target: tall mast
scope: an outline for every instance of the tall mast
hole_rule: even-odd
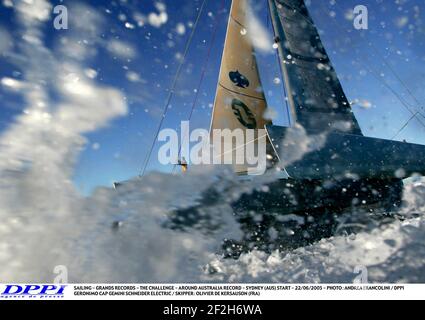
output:
[[[281,25],[278,14],[276,6],[274,0],[268,0],[269,7],[269,11],[271,18],[273,29],[275,37],[275,45],[277,45],[278,54],[279,58],[279,62],[282,74],[284,81],[284,85],[287,93],[292,92],[291,88],[291,84],[289,80],[288,70],[285,65],[285,60],[283,57],[287,56],[287,52],[285,55],[285,49],[282,43],[281,39],[285,39],[284,32]],[[290,111],[291,118],[296,122],[296,109],[294,100],[292,94],[289,94],[287,98],[289,103]]]

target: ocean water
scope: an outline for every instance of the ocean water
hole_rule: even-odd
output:
[[[53,282],[55,265],[67,266],[69,282],[144,282],[243,282],[326,283],[353,282],[357,275],[354,269],[367,270],[369,282],[422,282],[425,277],[424,263],[425,255],[425,228],[423,216],[425,185],[420,182],[411,183],[406,186],[404,194],[404,204],[399,213],[403,218],[378,226],[366,226],[357,234],[345,234],[321,240],[311,245],[288,251],[266,253],[254,250],[243,254],[237,259],[226,259],[219,254],[223,239],[240,239],[242,233],[229,204],[244,191],[229,171],[212,169],[206,173],[204,169],[185,176],[176,176],[154,173],[148,175],[142,180],[137,179],[116,190],[109,188],[100,188],[90,197],[82,197],[72,192],[67,184],[45,183],[49,180],[34,176],[31,172],[3,172],[2,177],[7,179],[6,187],[0,188],[1,209],[0,244],[0,278],[2,282]],[[204,218],[214,222],[214,231],[188,228],[184,232],[163,227],[172,210],[197,205],[202,198],[202,192],[211,187],[227,192],[222,201],[206,210]]]

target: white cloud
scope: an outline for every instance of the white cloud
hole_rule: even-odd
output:
[[[184,24],[182,23],[178,23],[176,27],[176,30],[177,34],[182,35],[184,35],[186,32],[186,28]]]
[[[95,79],[96,78],[98,74],[96,70],[89,68],[87,69],[85,69],[84,72],[87,77],[91,79]]]
[[[133,19],[138,23],[136,24],[140,27],[143,27],[145,24],[147,19],[146,18],[144,15],[138,12],[136,12],[135,14],[134,12]]]
[[[107,50],[112,54],[119,58],[124,59],[130,59],[135,57],[136,55],[136,51],[132,45],[128,43],[124,42],[120,40],[114,40],[116,39],[108,41],[108,42],[106,46]]]
[[[62,55],[52,52],[43,45],[42,23],[47,21],[48,14],[44,11],[51,7],[47,1],[34,0],[31,6],[28,1],[19,2],[18,11],[20,26],[17,31],[18,34],[31,36],[32,42],[24,41],[19,43],[18,52],[24,58],[18,63],[23,72],[24,81],[8,78],[1,78],[1,85],[21,91],[26,104],[23,111],[0,137],[0,176],[3,183],[0,187],[0,217],[2,222],[0,229],[0,279],[28,280],[33,279],[52,281],[52,268],[64,261],[69,253],[65,251],[69,243],[69,230],[65,226],[73,223],[74,215],[81,210],[82,203],[71,182],[73,168],[78,154],[86,142],[84,134],[106,126],[110,121],[127,113],[127,107],[123,95],[114,88],[101,86],[84,76],[84,68],[69,54]],[[17,241],[10,242],[12,233]],[[56,93],[55,98],[51,97],[51,91]],[[73,232],[78,232],[75,227]]]
[[[155,2],[155,6],[157,10],[161,12],[165,12],[166,10],[166,5],[162,2]]]
[[[140,82],[143,80],[141,79],[139,74],[133,71],[128,71],[126,74],[126,78],[131,82]]]
[[[27,24],[37,23],[47,21],[50,17],[52,10],[52,5],[46,0],[24,0],[18,2],[16,6],[21,15],[24,19],[23,22]]]
[[[85,44],[77,38],[71,36],[70,38],[64,37],[60,39],[58,46],[58,50],[64,55],[71,58],[82,61],[95,56],[97,53],[96,47]]]
[[[255,48],[259,51],[265,53],[273,53],[273,41],[272,37],[270,33],[260,20],[257,15],[253,12],[252,7],[248,9],[247,17],[248,27],[247,25],[249,35],[251,38]]]
[[[148,21],[151,26],[158,28],[162,26],[163,24],[167,23],[168,19],[168,15],[166,12],[162,12],[158,14],[154,13],[150,13],[148,16]]]
[[[165,4],[160,2],[155,2],[155,6],[158,11],[159,12],[153,12],[149,13],[146,15],[139,12],[135,12],[133,15],[133,19],[137,22],[137,26],[142,27],[146,25],[147,23],[152,26],[156,28],[160,28],[163,25],[167,23],[169,18],[167,13]]]
[[[0,55],[5,53],[10,50],[13,46],[13,41],[11,36],[8,31],[7,31],[1,27],[0,28]]]
[[[8,8],[12,8],[14,5],[12,0],[3,0],[3,5]]]
[[[99,45],[104,45],[105,42],[102,40],[101,36],[106,24],[106,19],[100,12],[88,5],[77,2],[74,2],[69,4],[69,25],[72,26],[60,39],[57,48],[61,53],[67,57],[78,60],[83,61],[93,57],[97,55],[97,49]]]
[[[156,9],[160,12],[158,13],[153,12],[149,14],[147,20],[150,25],[154,27],[158,28],[167,23],[168,19],[168,15],[166,11],[166,6],[164,3],[160,2],[156,2],[155,5]]]
[[[6,77],[2,77],[4,78],[1,78],[0,82],[3,86],[16,91],[23,89],[25,87],[25,83],[21,81],[12,78]]]
[[[89,39],[96,40],[101,34],[101,29],[106,25],[106,20],[103,15],[94,8],[88,5],[78,2],[71,4],[69,8],[69,23],[72,27],[71,30],[84,36],[84,39],[91,40]]]
[[[409,17],[405,16],[402,16],[397,18],[395,23],[398,28],[402,28],[406,26],[409,22]]]

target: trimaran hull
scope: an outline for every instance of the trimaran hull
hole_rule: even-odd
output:
[[[264,184],[264,188],[257,188],[251,192],[243,194],[236,200],[228,204],[240,226],[243,232],[243,238],[236,241],[230,239],[226,240],[227,254],[238,256],[241,252],[255,249],[267,251],[293,249],[333,235],[341,227],[339,217],[347,213],[355,219],[364,223],[374,223],[382,219],[394,217],[402,202],[403,182],[400,178],[384,179],[365,178],[357,180],[349,179],[334,181],[292,179],[288,178]],[[225,200],[217,190],[213,187],[205,192],[197,205],[185,209],[181,209],[170,212],[170,221],[165,226],[174,229],[188,231],[192,228],[198,228],[208,232],[208,221],[202,221],[209,218],[204,214],[210,210],[226,204]],[[241,184],[251,182],[242,180]]]

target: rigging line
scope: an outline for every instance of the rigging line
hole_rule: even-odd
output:
[[[224,85],[220,83],[220,80],[218,84],[218,85],[225,90],[235,94],[250,98],[250,99],[254,99],[258,100],[265,101],[265,99],[261,97],[261,98],[251,95],[242,93],[228,88],[224,86]]]
[[[283,95],[281,90],[281,95],[286,107],[288,123],[289,127],[292,127],[291,110],[288,101],[289,97],[286,89],[285,80],[283,76],[283,72],[281,62],[280,64],[280,59],[277,47],[276,49],[274,49],[278,65],[279,70],[282,77],[282,81],[283,85],[282,84],[283,90]],[[267,5],[268,19],[272,20],[271,19],[272,14],[271,9],[269,5]],[[270,20],[271,29],[272,34],[273,33],[275,40],[277,36],[277,35],[274,28],[273,23],[272,24]]]
[[[363,56],[364,60],[363,62],[368,68],[370,73],[389,90],[394,94],[397,99],[401,102],[403,107],[411,113],[421,124],[421,125],[425,127],[425,123],[418,117],[417,116],[418,114],[425,118],[421,113],[421,112],[417,110],[412,111],[410,107],[404,100],[397,92],[397,91],[390,86],[387,82],[383,80],[371,66],[368,62],[367,63],[368,59],[364,54]],[[323,6],[319,6],[320,10],[326,14],[327,14],[326,11]],[[332,19],[331,18],[332,23],[333,23],[340,28],[340,26]],[[357,57],[357,62],[359,62],[359,60]],[[418,111],[417,112],[416,115],[414,111]],[[353,46],[357,48],[359,47],[357,46]]]
[[[377,80],[384,84],[396,97],[408,111],[412,114],[412,118],[408,120],[406,124],[402,127],[395,137],[399,135],[412,120],[416,118],[421,125],[425,127],[425,123],[418,118],[418,115],[425,119],[425,115],[420,111],[416,109],[418,108],[413,107],[414,111],[410,110],[411,106],[398,94],[396,90],[391,87],[388,83],[381,79],[376,70],[371,72],[372,67],[370,67],[370,64],[366,63],[369,67],[370,71]],[[381,56],[376,46],[371,42],[369,42],[369,45],[377,56],[381,57],[387,67],[395,77],[402,85],[417,104],[417,107],[423,110],[424,109],[422,105],[407,85],[401,78],[394,69],[384,56]],[[342,12],[342,8],[337,1],[336,4]],[[364,55],[365,60],[369,60]],[[377,74],[373,74],[374,72]]]
[[[266,17],[267,25],[267,29],[270,30],[271,19],[271,15],[269,6],[267,5],[266,4],[267,9],[266,10]]]
[[[369,66],[369,70],[375,78],[383,84],[387,89],[391,91],[396,98],[401,102],[403,107],[410,112],[413,116],[415,118],[420,122],[423,127],[425,127],[425,123],[416,115],[420,114],[423,118],[423,116],[420,111],[416,110],[412,110],[408,105],[392,87],[385,81]]]
[[[291,127],[292,127],[291,109],[290,108],[288,101],[289,98],[287,92],[285,84],[283,84],[283,94],[281,90],[281,93],[282,97],[285,102],[286,109],[287,113],[288,126]],[[277,61],[281,69],[279,54],[278,56],[278,54],[277,49],[276,52]],[[282,83],[283,82],[286,80],[282,79]]]
[[[209,62],[211,57],[212,49],[214,45],[216,38],[218,30],[220,19],[221,12],[224,10],[225,4],[225,0],[221,0],[221,6],[219,10],[218,14],[215,18],[215,23],[212,35],[210,41],[210,43],[205,61],[202,71],[199,83],[198,84],[195,97],[189,115],[188,120],[190,121],[191,120],[198,101],[199,95],[203,81],[204,81],[207,69],[208,69]],[[178,157],[180,160],[182,146],[180,143],[179,148]],[[172,172],[173,173],[174,173],[177,165],[174,165]]]
[[[179,80],[182,69],[191,45],[193,39],[201,17],[205,7],[207,0],[203,0],[201,7],[198,14],[191,33],[186,44],[183,56],[179,65],[171,87],[170,93],[169,94],[162,114],[161,119],[151,146],[148,153],[146,157],[142,168],[140,172],[140,177],[144,176],[148,165],[159,134],[161,130],[164,121],[167,113],[169,109],[169,106],[174,95],[178,80]]]
[[[425,116],[418,110],[414,107],[410,105],[405,100],[389,83],[382,79],[382,78],[377,70],[373,68],[371,64],[368,62],[369,60],[367,56],[363,54],[362,56],[364,60],[365,61],[363,61],[367,68],[370,74],[371,74],[382,84],[390,91],[391,91],[396,98],[400,101],[403,107],[407,110],[413,115],[414,114],[419,115],[425,118]],[[422,121],[418,119],[418,121],[422,123]],[[359,61],[357,58],[357,62],[359,63]]]
[[[389,62],[385,55],[380,55],[378,50],[376,46],[375,46],[373,42],[369,42],[369,45],[375,53],[377,55],[382,59],[384,63],[391,72],[395,77],[402,85],[417,104],[420,109],[424,109],[423,105],[417,98],[413,93],[409,87],[404,81],[398,74]],[[334,3],[337,5],[335,6],[339,7],[340,11],[343,11],[343,9],[340,5],[338,1]]]
[[[415,120],[416,115],[418,112],[417,113],[411,116],[401,128],[392,138],[391,140],[394,140],[408,125],[414,118]]]
[[[418,114],[424,117],[421,112],[413,108],[413,111],[411,108],[397,92],[396,90],[389,85],[386,81],[382,79],[376,70],[373,69],[370,64],[366,63],[369,73],[370,73],[390,91],[391,91],[396,98],[401,102],[402,106],[412,114],[413,118],[416,118],[420,124],[424,127],[425,127],[425,123],[418,117]],[[367,61],[367,57],[363,54],[363,58]]]
[[[213,159],[217,159],[217,158],[225,156],[227,154],[232,153],[246,147],[247,145],[252,144],[258,141],[263,138],[267,138],[268,136],[267,132],[266,134],[263,135],[258,137],[253,140],[248,141],[245,143],[238,146],[234,147],[230,150],[225,151],[215,156]]]
[[[390,91],[412,115],[415,112],[411,110],[411,108],[415,109],[413,107],[407,103],[404,99],[391,85],[382,78],[381,73],[378,72],[378,70],[373,68],[371,64],[370,64],[367,56],[366,55],[362,55],[363,59],[361,62],[365,65],[368,72],[370,74]],[[357,60],[357,64],[361,64],[358,58]]]
[[[407,85],[401,78],[394,69],[384,56],[379,55],[379,53],[377,50],[377,49],[371,41],[370,44],[375,53],[383,59],[384,63],[395,77],[403,86],[409,94],[417,104],[419,108],[423,110],[424,108],[422,105],[422,104],[413,93],[409,87]]]

